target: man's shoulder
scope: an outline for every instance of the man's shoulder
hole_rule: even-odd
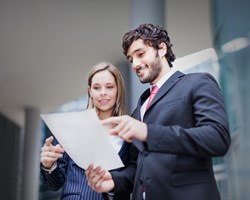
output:
[[[209,77],[207,78],[213,78],[214,80],[214,76],[211,74],[207,72],[192,72],[194,73],[189,73],[185,74],[185,75],[186,78],[197,79]]]

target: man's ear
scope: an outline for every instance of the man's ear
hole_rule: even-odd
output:
[[[159,47],[158,52],[160,57],[164,57],[165,56],[167,52],[167,48],[166,43],[163,42],[159,44]]]

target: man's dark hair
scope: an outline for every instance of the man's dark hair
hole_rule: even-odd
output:
[[[148,24],[141,24],[139,27],[135,28],[124,34],[122,41],[123,52],[127,57],[127,52],[130,46],[135,40],[141,39],[145,42],[144,43],[153,47],[156,49],[159,49],[159,45],[163,42],[166,44],[167,48],[167,52],[165,56],[168,62],[170,67],[172,67],[172,63],[175,59],[176,58],[171,48],[173,46],[170,42],[170,39],[166,30],[162,27],[158,25]]]

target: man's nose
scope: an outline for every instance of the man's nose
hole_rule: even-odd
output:
[[[132,67],[134,71],[139,67],[141,66],[141,63],[140,59],[133,59]]]

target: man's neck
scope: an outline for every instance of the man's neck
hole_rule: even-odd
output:
[[[162,65],[162,69],[158,76],[154,81],[149,84],[154,85],[159,81],[159,80],[171,71],[171,69],[167,62],[164,62]]]

